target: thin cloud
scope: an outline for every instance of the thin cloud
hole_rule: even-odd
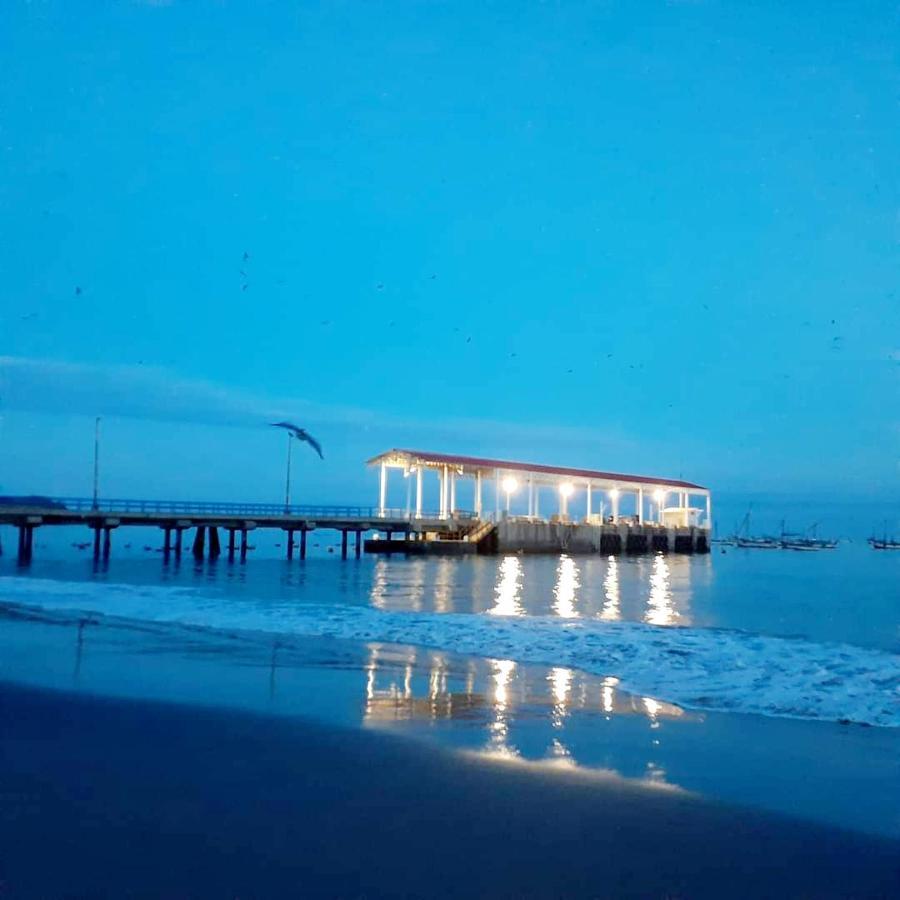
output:
[[[566,443],[591,444],[621,451],[633,447],[633,440],[615,430],[547,423],[520,423],[473,418],[444,418],[429,420],[345,405],[323,405],[302,397],[277,396],[226,386],[208,380],[187,378],[163,367],[135,365],[98,365],[50,359],[4,356],[0,357],[0,409],[57,414],[81,414],[238,427],[256,427],[278,418],[292,417],[312,426],[320,424],[366,430],[396,428],[398,432],[419,431],[424,437],[483,442],[491,435],[501,436],[503,443]]]

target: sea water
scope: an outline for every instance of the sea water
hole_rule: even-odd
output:
[[[386,728],[513,763],[575,767],[590,773],[611,772],[656,789],[684,790],[871,831],[900,835],[900,557],[855,543],[812,554],[718,548],[708,556],[653,555],[644,557],[518,556],[455,558],[386,557],[341,561],[321,546],[304,562],[261,557],[242,563],[164,561],[143,546],[121,551],[104,567],[69,552],[20,570],[8,559],[0,567],[2,678],[57,687],[255,708],[358,727]]]

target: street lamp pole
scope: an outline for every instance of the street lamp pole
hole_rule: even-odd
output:
[[[99,442],[101,417],[97,416],[95,420],[94,460],[93,471],[93,501],[92,508],[96,510],[98,506],[99,467]]]
[[[292,443],[293,435],[288,431],[287,465],[286,470],[285,506],[285,511],[287,514],[290,510],[291,471]]]

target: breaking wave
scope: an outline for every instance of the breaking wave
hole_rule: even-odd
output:
[[[507,618],[487,615],[379,611],[370,608],[237,598],[209,589],[74,582],[11,577],[0,578],[0,606],[26,608],[47,613],[83,615],[281,636],[318,636],[421,646],[470,655],[573,668],[599,675],[617,677],[623,689],[669,701],[688,708],[860,723],[889,727],[900,727],[900,656],[885,651],[792,638],[770,637],[722,629],[681,628],[543,616]]]

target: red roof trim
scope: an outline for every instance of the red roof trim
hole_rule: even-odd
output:
[[[551,466],[495,459],[436,453],[414,450],[396,448],[369,459],[368,464],[374,464],[393,454],[403,454],[436,463],[450,465],[460,465],[475,468],[502,469],[547,474],[654,485],[658,485],[701,490],[709,490],[703,486],[686,481],[583,469]]]

